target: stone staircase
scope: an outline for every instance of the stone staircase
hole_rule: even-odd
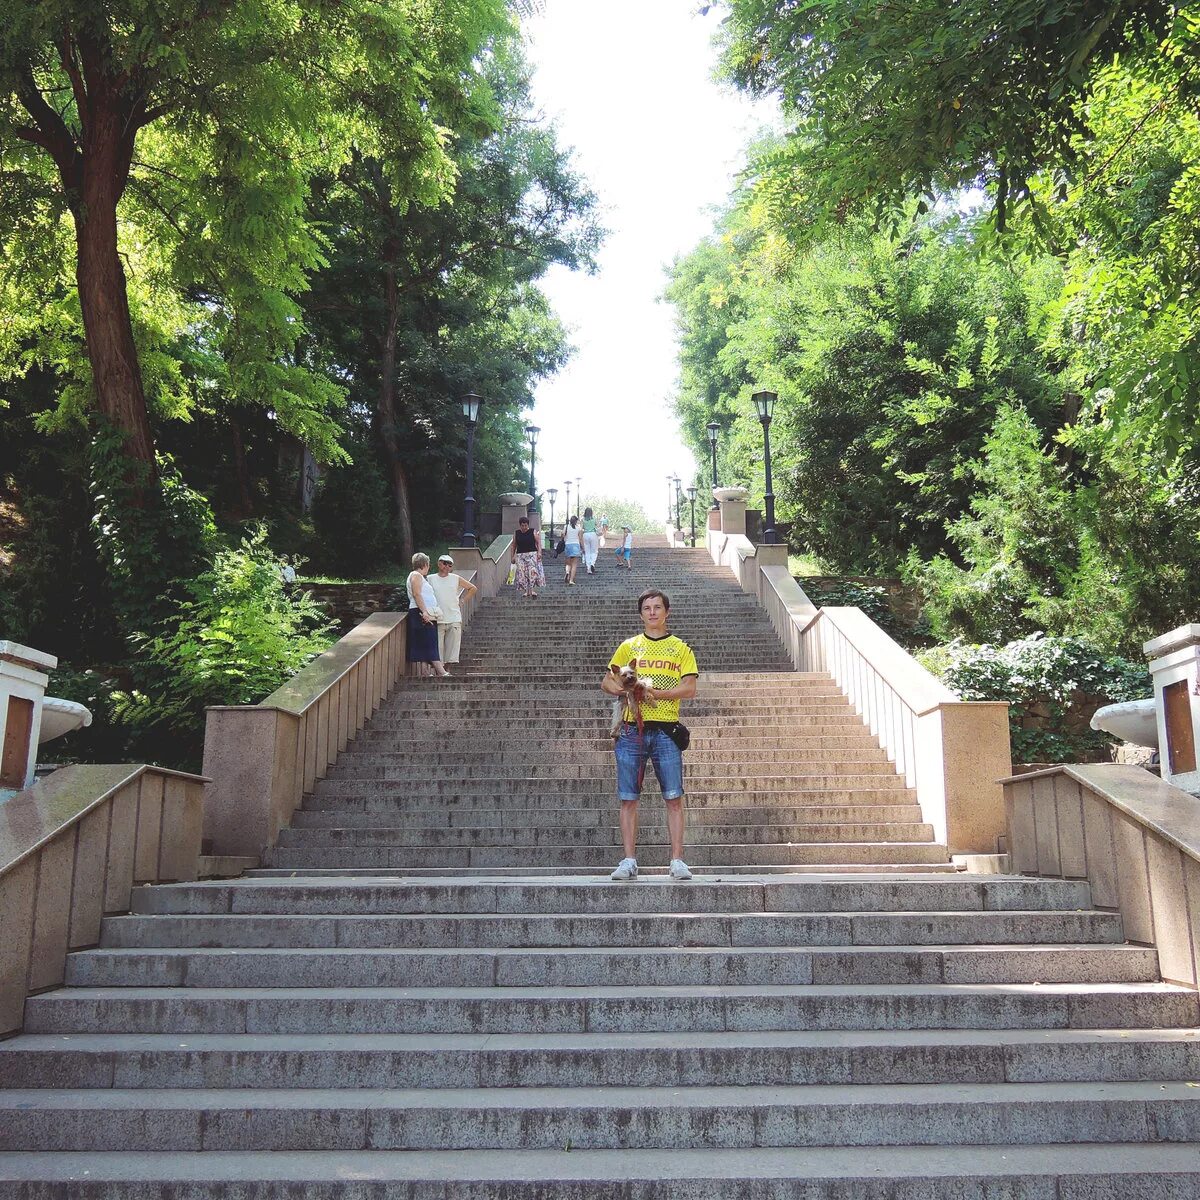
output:
[[[475,615],[456,680],[405,681],[307,800],[263,869],[239,880],[136,889],[132,914],[105,920],[101,947],[71,956],[66,987],[29,999],[25,1034],[0,1045],[0,1197],[457,1198],[996,1198],[1194,1197],[1200,1193],[1200,1014],[1195,993],[1160,982],[1154,949],[1125,943],[1118,914],[1094,909],[1086,883],[956,874],[880,749],[827,678],[793,673],[759,608],[702,554],[641,544],[630,577],[602,556],[599,573],[566,590],[558,574],[535,603],[503,595]],[[649,782],[639,856],[650,876],[622,886],[606,879],[619,854],[606,704],[596,685],[613,646],[638,627],[633,598],[652,581],[672,596],[672,628],[696,648],[702,691],[684,715],[695,734],[686,762],[692,883],[669,882],[661,804]]]

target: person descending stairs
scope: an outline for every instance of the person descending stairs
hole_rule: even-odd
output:
[[[454,679],[403,681],[309,796],[260,869],[239,879],[135,888],[131,914],[105,919],[100,946],[69,957],[66,986],[28,999],[24,1033],[0,1045],[0,1198],[435,1198],[736,1197],[1008,1198],[1179,1197],[1200,1195],[1200,1013],[1195,992],[1161,982],[1154,948],[1126,942],[1119,914],[1094,908],[1086,882],[957,874],[895,769],[829,677],[794,672],[762,609],[705,555],[641,537],[632,573],[605,557],[569,590],[556,576],[534,602],[505,593],[474,613]],[[694,732],[686,758],[689,882],[669,880],[661,800],[647,779],[637,880],[608,880],[619,846],[608,702],[597,686],[615,644],[638,629],[636,595],[653,584],[671,596],[671,628],[695,649],[701,684],[684,717]]]

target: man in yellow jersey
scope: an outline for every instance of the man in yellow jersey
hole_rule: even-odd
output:
[[[675,880],[689,880],[692,874],[683,858],[684,817],[682,752],[669,733],[678,723],[680,700],[694,698],[699,675],[695,657],[687,643],[667,631],[670,601],[663,591],[651,589],[639,596],[638,609],[645,631],[621,643],[615,652],[600,687],[609,695],[620,696],[622,689],[611,668],[634,664],[640,678],[653,680],[654,692],[641,706],[642,731],[627,711],[615,747],[621,831],[625,856],[611,875],[612,880],[631,880],[637,877],[636,845],[639,798],[646,762],[652,762],[665,803],[671,848],[670,877]]]

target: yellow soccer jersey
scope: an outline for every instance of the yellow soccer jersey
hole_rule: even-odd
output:
[[[626,640],[616,649],[609,666],[622,667],[636,659],[637,675],[650,678],[656,688],[674,689],[684,677],[699,675],[695,656],[688,644],[674,634],[655,639],[643,633]],[[673,722],[678,720],[680,704],[678,698],[642,705],[642,715],[645,720]]]

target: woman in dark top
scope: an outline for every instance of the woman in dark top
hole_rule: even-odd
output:
[[[530,529],[528,517],[521,517],[513,541],[510,553],[510,561],[516,565],[515,585],[528,598],[536,598],[537,594],[536,588],[545,586],[540,530]]]

